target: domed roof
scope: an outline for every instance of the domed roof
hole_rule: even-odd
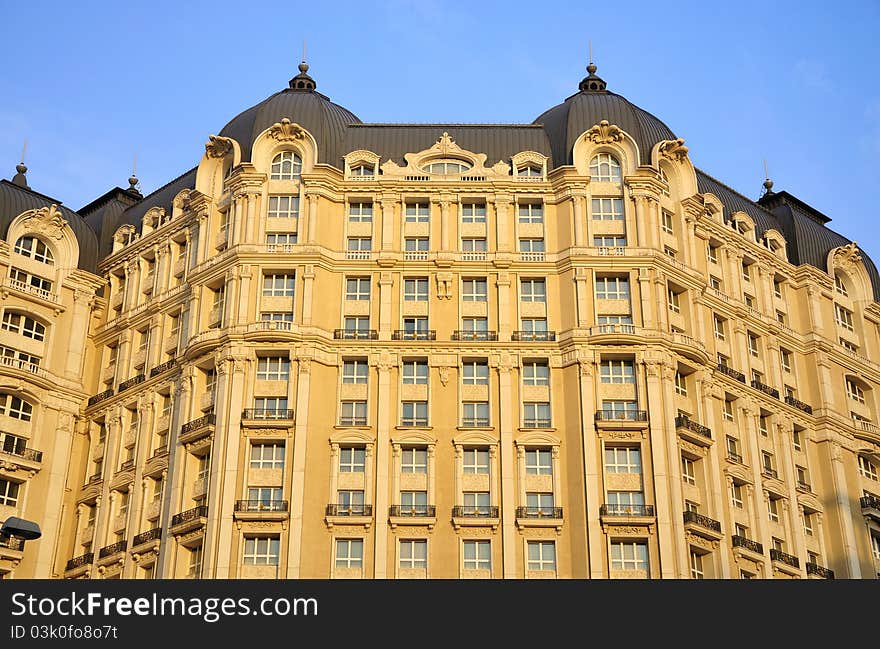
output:
[[[258,104],[244,111],[234,118],[220,131],[220,135],[236,140],[241,147],[242,161],[250,161],[253,142],[260,133],[285,117],[305,128],[314,136],[318,147],[318,161],[342,167],[341,161],[346,152],[343,148],[347,124],[361,124],[360,119],[348,110],[330,101],[328,97],[315,91],[316,83],[307,73],[308,65],[303,63],[299,65],[300,73],[290,81],[290,87],[274,94]]]
[[[544,112],[533,123],[543,125],[551,144],[554,166],[572,165],[572,150],[577,138],[603,119],[618,126],[633,137],[638,146],[641,164],[649,164],[651,151],[654,145],[663,140],[673,140],[677,137],[662,121],[617,94],[607,91],[605,82],[595,75],[596,66],[591,63],[587,68],[589,75],[580,82],[579,92],[569,97],[562,103]]]

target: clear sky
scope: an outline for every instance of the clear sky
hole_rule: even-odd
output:
[[[785,189],[833,218],[831,228],[856,241],[880,264],[880,234],[877,226],[880,144],[879,1],[771,2],[518,2],[472,1],[276,2],[215,0],[211,2],[56,2],[4,0],[0,32],[0,177],[11,178],[26,137],[29,185],[76,210],[115,185],[126,186],[135,153],[142,192],[146,194],[195,165],[204,151],[204,142],[236,114],[286,86],[300,60],[303,38],[308,42],[307,58],[319,90],[367,122],[527,123],[574,92],[585,71],[589,39],[599,71],[612,90],[659,117],[688,145],[695,165],[753,199],[760,195],[765,157],[777,190]]]

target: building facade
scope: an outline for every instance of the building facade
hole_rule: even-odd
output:
[[[683,141],[658,119],[608,90],[592,63],[577,92],[527,125],[368,125],[318,92],[304,63],[289,87],[240,114],[208,141],[198,166],[144,198],[135,187],[116,188],[74,213],[28,187],[23,166],[12,182],[0,182],[3,272],[0,383],[0,519],[15,515],[38,521],[44,532],[39,541],[0,540],[0,573],[16,578],[876,578],[880,569],[880,403],[880,279],[873,263],[849,240],[827,228],[828,218],[768,181],[759,202],[743,196],[693,166]]]

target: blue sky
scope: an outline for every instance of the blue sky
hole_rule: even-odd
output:
[[[753,199],[759,197],[765,157],[777,190],[785,189],[833,218],[832,228],[853,239],[880,263],[880,235],[875,227],[880,149],[880,91],[877,73],[879,2],[699,2],[561,3],[394,1],[314,3],[288,2],[111,2],[50,3],[33,0],[5,4],[0,32],[0,177],[11,178],[26,137],[30,185],[76,209],[116,185],[126,186],[135,153],[142,192],[148,193],[196,164],[208,135],[219,131],[234,115],[287,85],[301,57],[302,39],[307,38],[310,70],[320,90],[367,122],[527,123],[577,90],[587,62],[587,42],[592,39],[595,60],[610,89],[659,117],[688,144],[695,165]]]

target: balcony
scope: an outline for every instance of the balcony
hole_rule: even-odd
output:
[[[127,540],[121,540],[110,545],[103,547],[99,550],[98,559],[100,560],[109,558],[124,552],[127,548]]]
[[[133,551],[138,548],[154,542],[152,545],[158,545],[158,542],[161,538],[161,528],[158,527],[136,535],[132,540],[131,547]]]
[[[120,393],[134,386],[144,382],[146,378],[144,374],[142,373],[120,383],[116,392]]]
[[[275,421],[292,422],[294,419],[294,410],[290,409],[254,408],[242,410],[242,420],[247,421]]]
[[[33,285],[10,278],[7,278],[4,285],[14,290],[25,293],[55,304],[59,304],[60,300],[59,295]]]
[[[515,521],[518,528],[550,527],[560,531],[563,525],[563,507],[518,506],[515,511]]]
[[[134,459],[130,459],[121,463],[118,472],[126,471],[133,468],[135,463]]]
[[[545,252],[520,252],[520,260],[524,262],[545,262]]]
[[[115,392],[111,389],[108,389],[89,398],[87,402],[87,407],[93,406],[113,396]]]
[[[484,519],[497,519],[499,516],[499,506],[481,506],[469,505],[467,506],[454,506],[452,512],[453,518]]]
[[[90,552],[71,559],[67,561],[65,568],[65,573],[76,571],[80,571],[79,569],[85,568],[93,563],[94,559],[94,553]],[[70,576],[69,574],[64,576]]]
[[[15,536],[8,536],[4,535],[0,537],[0,558],[9,558],[15,560],[21,560],[21,554],[24,550],[25,540]]]
[[[813,415],[813,410],[811,406],[797,399],[791,395],[787,395],[784,399],[785,403],[807,414]]]
[[[208,508],[205,504],[193,508],[177,514],[172,517],[171,523],[169,531],[176,536],[182,534],[204,527],[207,518]]]
[[[556,340],[556,331],[523,331],[519,330],[511,332],[511,341],[530,342],[551,342]]]
[[[796,484],[797,490],[807,493],[813,493],[812,488],[810,484],[799,479]]]
[[[607,410],[597,410],[594,414],[595,424],[598,429],[609,430],[641,430],[647,428],[648,424],[648,415],[647,411],[641,410]]]
[[[871,518],[880,523],[880,497],[873,495],[865,495],[860,498],[861,513],[866,517]]]
[[[458,341],[498,341],[498,336],[497,331],[481,331],[459,330],[455,330],[451,336],[451,340]]]
[[[680,415],[675,418],[675,427],[682,435],[686,439],[701,446],[707,446],[711,444],[712,440],[712,434],[709,428],[691,420],[690,418],[684,415]]]
[[[378,335],[377,330],[369,329],[335,329],[333,335],[334,339],[341,340],[378,340]]]
[[[368,529],[372,522],[373,508],[372,504],[355,504],[331,503],[326,506],[325,513],[325,522],[331,530],[334,524],[351,525],[363,525]]]
[[[856,431],[855,436],[866,440],[876,444],[880,444],[880,426],[870,421],[864,419],[853,417],[853,425]]]
[[[42,461],[43,453],[40,451],[20,445],[11,445],[8,447],[0,447],[0,454],[10,455],[24,460],[27,464],[27,468],[38,470]],[[12,436],[7,435],[7,441]]]
[[[433,528],[436,522],[436,509],[434,505],[392,505],[389,509],[389,523],[392,529],[399,525],[423,525],[427,526],[429,530]]]
[[[9,357],[3,356],[0,359],[0,365],[23,371],[46,378],[50,378],[49,372],[37,364]]]
[[[436,330],[409,331],[405,330],[394,330],[392,333],[392,340],[405,341],[431,341],[436,340]]]
[[[806,565],[806,571],[808,576],[815,576],[822,579],[834,579],[834,571],[815,563],[807,562]]]
[[[767,395],[777,399],[779,399],[779,391],[776,389],[756,379],[751,381],[751,387],[760,391]]]
[[[653,519],[655,515],[655,510],[653,505],[635,504],[603,504],[600,508],[600,517],[621,518],[649,518]]]
[[[173,275],[176,277],[182,276],[186,269],[186,262],[187,260],[185,256],[181,256],[176,259],[173,268]]]
[[[152,378],[159,375],[171,370],[176,367],[176,359],[172,358],[154,367],[150,370],[150,377]]]
[[[186,423],[181,426],[179,438],[180,443],[184,444],[194,442],[213,434],[215,419],[215,414],[212,411],[196,419]]]
[[[289,514],[289,504],[287,500],[237,500],[234,505],[234,518],[237,520],[260,521],[282,521],[287,519]]]
[[[723,364],[718,364],[715,370],[721,373],[742,383],[746,383],[746,378],[744,374],[727,366]]]
[[[347,250],[344,257],[348,260],[370,260],[372,255],[372,250]]]
[[[763,467],[761,472],[763,476],[769,478],[774,479],[778,479],[778,474],[777,470],[771,467],[767,467]]]
[[[703,538],[714,541],[718,541],[723,537],[722,532],[721,523],[709,517],[693,511],[685,511],[683,514],[685,529]]]
[[[740,548],[755,555],[759,555],[763,556],[763,548],[762,544],[742,536],[734,535],[731,540],[733,548]]]
[[[404,261],[427,261],[429,257],[429,251],[413,251],[409,250],[404,252]]]
[[[779,562],[795,569],[799,569],[799,559],[796,557],[774,548],[775,549],[770,549],[770,557],[772,561]]]

